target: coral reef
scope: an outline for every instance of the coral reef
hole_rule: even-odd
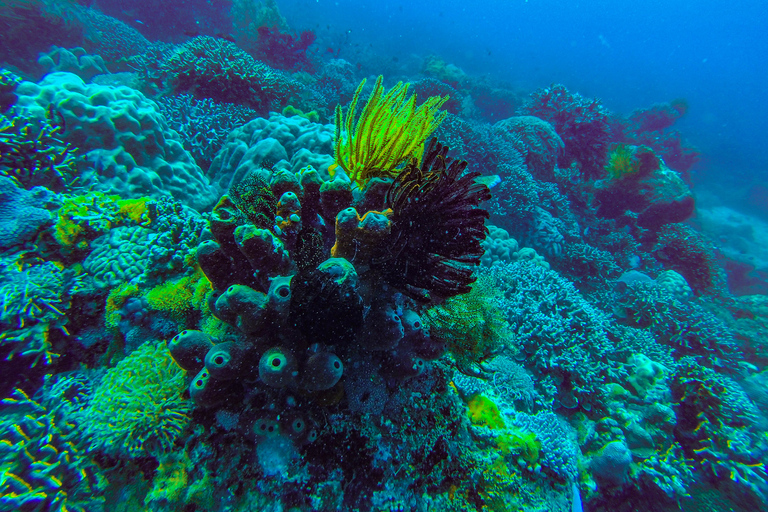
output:
[[[15,110],[43,124],[49,111],[54,108],[63,121],[62,140],[78,147],[82,154],[79,170],[84,173],[86,163],[93,171],[94,189],[106,193],[116,193],[125,199],[147,196],[155,198],[170,195],[200,209],[209,208],[213,201],[207,180],[190,155],[185,151],[177,133],[170,130],[155,104],[138,91],[127,88],[86,84],[78,76],[68,73],[53,73],[46,76],[39,84],[24,82],[17,87],[18,101]]]
[[[602,177],[611,135],[608,113],[599,100],[586,98],[577,93],[571,93],[563,84],[557,84],[541,89],[532,94],[529,102],[519,110],[521,114],[539,117],[553,126],[564,142],[564,165],[578,164],[582,176],[586,179],[593,179]]]
[[[221,194],[227,193],[233,185],[238,184],[251,170],[258,170],[261,166],[283,170],[289,170],[294,173],[308,166],[312,166],[323,176],[327,176],[327,169],[333,162],[334,132],[332,126],[312,122],[299,116],[287,117],[274,113],[268,118],[257,118],[234,130],[228,135],[221,150],[212,163],[207,173],[213,185],[217,187]]]
[[[223,39],[206,36],[198,36],[173,50],[167,60],[163,62],[161,71],[167,76],[166,80],[176,94],[190,93],[201,99],[208,98],[220,103],[239,103],[254,109],[262,114],[281,108],[290,102],[292,95],[297,93],[300,88],[299,83],[261,62],[256,60],[232,43]]]

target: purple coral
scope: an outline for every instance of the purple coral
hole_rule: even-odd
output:
[[[546,121],[553,125],[565,144],[565,163],[578,163],[582,176],[587,179],[596,179],[603,175],[607,155],[608,145],[611,139],[608,111],[602,105],[600,100],[586,98],[577,93],[571,93],[564,85],[557,84],[541,89],[532,94],[528,103],[519,110],[522,115],[533,115]]]

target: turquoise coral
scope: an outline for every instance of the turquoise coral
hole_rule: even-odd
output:
[[[107,372],[99,384],[94,390],[89,405],[72,416],[83,429],[90,445],[90,451],[101,451],[117,457],[132,458],[168,452],[187,426],[192,403],[183,396],[185,388],[185,373],[173,360],[164,342],[147,342]]]
[[[96,464],[76,442],[77,434],[75,425],[67,421],[65,415],[67,407],[73,403],[62,393],[49,395],[47,400],[31,398],[21,390],[16,389],[11,397],[1,402],[9,412],[0,423],[0,510],[76,512],[94,510],[94,507],[103,506],[104,499],[102,495],[107,483]]]

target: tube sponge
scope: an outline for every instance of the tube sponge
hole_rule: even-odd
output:
[[[216,289],[221,290],[226,288],[230,284],[235,273],[235,267],[231,259],[217,242],[212,240],[207,240],[200,243],[197,249],[196,254],[197,261],[205,276],[209,279]]]
[[[205,359],[205,367],[213,378],[220,381],[247,378],[255,373],[253,368],[248,363],[249,350],[240,344],[232,342],[225,342],[214,346],[207,353]]]
[[[267,301],[266,295],[244,285],[232,285],[215,301],[215,317],[234,326],[244,333],[251,334],[259,332],[263,327]]]
[[[287,273],[291,266],[289,255],[280,239],[267,230],[258,228],[247,223],[236,228],[234,232],[234,239],[241,253],[247,258],[262,284],[266,285],[268,277]]]
[[[330,258],[319,265],[315,270],[294,276],[291,282],[292,299],[290,304],[289,321],[311,343],[347,344],[352,342],[363,321],[363,303],[358,291],[358,275],[353,265],[343,258]]]
[[[392,224],[385,213],[369,211],[360,217],[355,208],[350,207],[339,212],[336,217],[335,229],[336,241],[331,250],[332,257],[339,258],[345,258],[351,261],[366,263],[370,260],[374,250],[381,244],[385,242],[390,233]]]
[[[277,276],[272,279],[267,294],[268,308],[282,320],[286,319],[288,314],[291,298],[291,280],[293,276]]]
[[[295,359],[291,353],[279,347],[275,347],[266,351],[262,356],[259,362],[259,376],[263,383],[271,387],[280,388],[284,387],[294,382],[296,374],[296,363]]]
[[[375,340],[375,344],[371,343],[370,350],[390,350],[396,347],[404,335],[404,331],[400,316],[392,309],[391,305],[381,301],[377,301],[371,308],[365,319],[365,333],[369,339]]]
[[[201,331],[193,330],[184,330],[168,341],[168,347],[175,362],[182,368],[188,372],[193,373],[199,372],[203,368],[206,355],[213,345],[211,337]]]
[[[310,391],[321,391],[329,389],[336,385],[340,379],[343,373],[343,365],[341,361],[335,354],[327,352],[317,352],[309,357],[304,367],[302,385],[302,387]]]

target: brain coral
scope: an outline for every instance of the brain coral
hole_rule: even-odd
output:
[[[113,287],[142,275],[147,269],[150,263],[151,246],[158,236],[150,230],[139,226],[132,227],[118,227],[93,241],[91,245],[92,251],[83,263],[84,268],[94,279],[94,283],[98,288]]]
[[[19,97],[15,109],[22,114],[44,122],[49,109],[53,108],[62,117],[65,128],[61,134],[63,140],[79,148],[85,155],[85,161],[96,170],[95,189],[107,193],[115,193],[124,198],[147,196],[154,198],[170,195],[199,210],[212,206],[216,198],[201,170],[183,147],[179,135],[168,127],[156,104],[137,91],[129,88],[86,84],[75,74],[58,72],[47,75],[40,83],[22,82],[16,90]]]
[[[335,127],[311,122],[300,116],[287,117],[274,113],[268,119],[257,118],[231,132],[222,149],[211,164],[208,175],[214,185],[218,186],[221,193],[226,193],[232,184],[237,183],[252,169],[257,169],[261,165],[269,166],[274,164],[277,169],[287,169],[294,173],[300,169],[310,165],[325,175],[328,167],[333,163],[334,141]]]

